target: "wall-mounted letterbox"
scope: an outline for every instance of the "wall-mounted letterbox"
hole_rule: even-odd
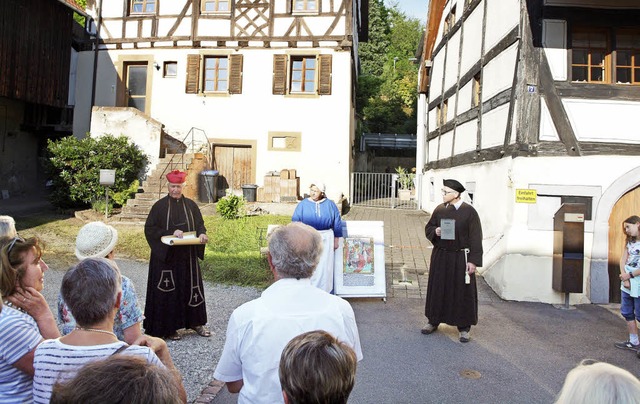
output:
[[[554,238],[553,261],[553,270],[552,287],[554,291],[565,293],[583,293],[584,253],[584,225],[586,209],[585,205],[581,203],[564,203],[554,215]]]

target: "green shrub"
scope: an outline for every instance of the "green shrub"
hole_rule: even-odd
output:
[[[110,192],[110,201],[113,201],[113,205],[118,206],[124,206],[127,202],[127,200],[133,198],[137,192],[139,187],[139,182],[136,178],[131,184],[128,188],[119,192]]]
[[[216,210],[223,218],[228,219],[235,219],[241,217],[245,215],[245,202],[244,197],[232,194],[229,194],[219,200],[216,206]]]
[[[116,169],[115,184],[109,188],[115,194],[129,189],[146,167],[147,157],[137,146],[124,136],[106,135],[96,140],[89,136],[80,140],[72,136],[55,141],[49,140],[48,145],[49,158],[46,169],[53,182],[51,198],[52,204],[61,208],[80,207],[87,206],[104,194],[104,187],[99,184],[99,169]]]
[[[106,202],[105,199],[97,199],[91,203],[91,206],[93,210],[100,213],[104,213],[105,211],[105,206]],[[113,210],[113,206],[110,199],[109,203],[110,201],[108,208],[108,215],[111,215]]]

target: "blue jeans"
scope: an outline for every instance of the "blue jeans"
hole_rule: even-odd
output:
[[[640,298],[634,298],[630,296],[627,292],[621,290],[621,306],[620,310],[621,314],[625,319],[627,321],[632,321],[636,318],[640,322]]]

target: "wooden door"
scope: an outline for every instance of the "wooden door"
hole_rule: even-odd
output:
[[[252,164],[251,157],[252,153],[251,146],[238,146],[214,145],[214,154],[213,165],[214,169],[219,171],[218,184],[218,196],[224,196],[227,188],[234,192],[242,192],[242,185],[253,183],[251,175],[252,169]]]
[[[624,220],[633,215],[640,215],[640,187],[637,187],[624,195],[617,201],[612,210],[609,220],[608,253],[609,294],[609,301],[613,303],[619,303],[621,298],[620,283],[619,277],[620,271],[620,260],[625,243],[626,238],[621,227]]]
[[[125,81],[126,85],[125,90],[125,102],[126,106],[135,108],[146,113],[147,95],[146,96],[147,78],[147,63],[145,62],[141,63],[138,62],[134,63],[125,63]]]

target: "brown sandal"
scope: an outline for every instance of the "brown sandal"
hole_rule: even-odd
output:
[[[204,326],[200,325],[192,328],[197,334],[203,337],[209,337],[211,336],[211,332]]]
[[[169,340],[177,341],[182,339],[181,335],[180,335],[177,331],[172,334],[166,337],[166,339],[171,339]]]

